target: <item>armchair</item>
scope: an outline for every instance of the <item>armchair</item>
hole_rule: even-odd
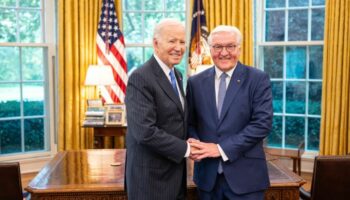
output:
[[[0,199],[23,200],[24,196],[22,192],[21,175],[20,170],[20,166],[18,162],[14,162],[16,163],[0,163]]]
[[[305,191],[301,186],[300,190],[300,198],[304,200],[327,200],[331,199],[342,200],[348,200],[350,196],[350,159],[350,155],[345,156],[319,156],[315,158],[314,164],[314,168],[310,192]]]

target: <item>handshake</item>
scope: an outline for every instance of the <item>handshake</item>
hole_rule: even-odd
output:
[[[193,138],[189,138],[187,141],[190,145],[190,154],[189,158],[195,161],[199,161],[205,158],[213,158],[220,157],[221,155],[217,144],[213,143],[208,143],[202,142],[198,140]]]

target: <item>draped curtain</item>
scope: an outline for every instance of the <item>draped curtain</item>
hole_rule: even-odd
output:
[[[97,64],[96,41],[97,27],[101,10],[102,0],[58,0],[58,91],[58,107],[59,111],[58,122],[58,149],[63,150],[93,148],[93,134],[91,128],[81,128],[86,108],[86,99],[97,98],[97,91],[92,87],[88,87],[84,86],[85,77],[89,64]],[[116,0],[116,7],[119,21],[121,18],[121,0]]]
[[[349,92],[350,77],[350,16],[349,12],[350,8],[350,0],[342,0],[336,1],[328,0],[326,2],[325,29],[323,61],[322,111],[321,127],[320,134],[320,155],[340,155],[350,153],[350,133],[349,128],[350,118],[349,114],[350,108],[350,90]]]
[[[252,13],[253,9],[253,0],[203,0],[203,3],[206,14],[207,24],[209,32],[219,25],[233,25],[237,27],[242,32],[243,38],[242,51],[240,60],[245,64],[249,65],[253,65],[253,17]],[[192,6],[193,4],[193,0],[192,1]]]

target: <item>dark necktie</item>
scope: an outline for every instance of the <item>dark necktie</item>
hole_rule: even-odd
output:
[[[226,73],[222,73],[220,77],[220,79],[218,91],[218,101],[217,106],[218,116],[220,119],[221,113],[221,112],[225,96],[226,92],[226,79],[228,75]]]
[[[219,119],[221,114],[222,108],[222,107],[224,100],[226,92],[226,79],[228,75],[226,73],[222,73],[220,77],[219,87],[218,92],[218,100],[217,107],[218,113]],[[222,163],[221,159],[219,162],[218,171],[219,174],[223,173]]]
[[[171,81],[171,84],[173,88],[175,93],[176,93],[177,96],[179,96],[179,95],[176,84],[176,79],[174,74],[174,70],[171,70],[169,73]]]

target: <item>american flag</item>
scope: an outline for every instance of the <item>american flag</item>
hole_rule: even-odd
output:
[[[195,71],[198,65],[207,64],[211,64],[210,52],[209,51],[209,46],[207,42],[208,33],[208,29],[206,24],[205,11],[204,9],[202,0],[194,0],[192,16],[191,34],[189,58],[190,64],[191,69]]]
[[[99,23],[98,28],[96,40],[97,44],[98,64],[111,66],[113,73],[114,79],[117,85],[107,86],[101,88],[101,92],[104,102],[109,103],[113,103],[124,102],[127,80],[127,67],[125,51],[125,47],[124,38],[119,26],[116,13],[114,0],[103,0],[102,5],[102,9]]]

